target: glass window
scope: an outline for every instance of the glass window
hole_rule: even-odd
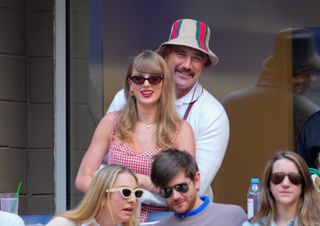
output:
[[[122,88],[130,58],[146,49],[155,50],[168,39],[171,26],[176,19],[187,18],[202,20],[211,27],[210,47],[221,60],[216,66],[205,69],[200,79],[203,86],[223,104],[229,117],[231,130],[229,144],[222,166],[212,185],[214,189],[216,201],[239,204],[246,208],[246,193],[251,177],[259,177],[267,161],[276,150],[283,149],[295,150],[295,140],[303,125],[310,115],[319,110],[320,102],[319,74],[320,62],[318,54],[320,38],[318,25],[318,10],[320,5],[318,1],[305,2],[288,0],[280,1],[207,1],[178,0],[174,1],[128,1],[110,0],[76,1],[70,0],[69,15],[69,66],[70,70],[69,83],[69,143],[70,165],[69,180],[70,188],[69,193],[72,206],[82,196],[74,189],[74,181],[82,156],[89,144],[96,125],[107,109],[117,91]]]

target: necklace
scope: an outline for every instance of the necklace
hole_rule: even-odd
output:
[[[140,119],[140,122],[145,125],[147,129],[151,129],[156,122],[153,122],[149,123],[145,122]]]

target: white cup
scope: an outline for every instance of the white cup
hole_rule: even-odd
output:
[[[17,194],[13,193],[1,193],[0,196],[0,202],[1,210],[3,211],[10,212],[16,214],[18,214],[19,200],[19,198],[15,196]]]

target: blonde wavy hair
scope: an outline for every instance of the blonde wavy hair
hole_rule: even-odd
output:
[[[272,172],[273,164],[278,160],[282,159],[286,159],[294,163],[298,169],[302,177],[302,189],[300,199],[299,199],[296,212],[297,212],[297,219],[300,226],[320,226],[320,194],[316,190],[311,179],[311,176],[309,172],[308,167],[304,160],[297,154],[291,151],[281,151],[276,153],[273,157],[267,164],[263,175],[261,195],[261,205],[260,209],[252,219],[248,220],[252,223],[258,222],[264,224],[262,225],[270,226],[272,221],[275,219],[276,213],[277,208],[276,207],[275,199],[271,192],[270,187],[270,179]]]
[[[140,73],[161,74],[165,78],[161,81],[163,82],[162,91],[159,101],[156,119],[157,123],[156,142],[157,146],[161,148],[168,148],[172,147],[172,139],[178,127],[180,121],[177,115],[175,103],[176,99],[175,92],[175,84],[172,73],[169,69],[167,64],[161,56],[155,52],[150,50],[146,50],[134,58],[128,69],[125,81],[125,92],[127,103],[123,112],[119,117],[117,125],[117,135],[120,140],[130,141],[132,137],[135,125],[139,119],[135,97],[130,95],[130,79],[133,69],[137,70]]]
[[[110,194],[105,191],[112,188],[119,174],[127,173],[133,176],[138,184],[138,180],[135,174],[129,169],[123,166],[111,164],[98,170],[94,175],[88,189],[79,205],[75,208],[71,210],[63,212],[57,215],[74,221],[78,223],[97,217],[101,208],[101,203],[107,198],[107,205],[113,222],[114,220],[112,214],[110,199]],[[123,223],[124,226],[137,226],[138,212],[138,205],[137,203],[134,212],[129,222]]]

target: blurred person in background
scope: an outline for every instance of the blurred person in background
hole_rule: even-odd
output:
[[[320,165],[316,163],[318,162],[318,157],[320,153],[320,111],[318,111],[309,117],[309,118],[304,125],[298,136],[296,144],[296,150],[299,155],[305,160],[309,168],[319,168],[320,166]]]
[[[298,27],[283,29],[277,32],[273,44],[273,48],[270,55],[262,62],[262,70],[259,76],[257,83],[249,87],[234,91],[223,97],[221,101],[227,112],[230,122],[230,138],[226,155],[218,176],[214,182],[214,188],[218,197],[222,196],[221,201],[226,202],[234,202],[246,206],[245,198],[248,187],[243,181],[248,181],[252,178],[262,174],[265,164],[270,158],[274,154],[274,150],[295,150],[295,145],[297,137],[304,123],[311,115],[320,110],[320,107],[315,98],[306,95],[310,89],[315,89],[316,79],[319,79],[318,73],[320,69],[320,58],[316,50],[314,33],[310,29]],[[237,173],[243,177],[234,177],[234,168],[237,168]],[[254,164],[250,163],[254,160]]]

